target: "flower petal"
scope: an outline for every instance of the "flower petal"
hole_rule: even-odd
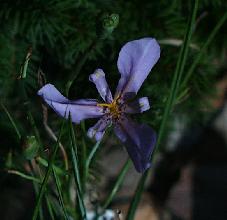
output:
[[[142,124],[140,125],[125,117],[120,123],[116,124],[114,129],[116,134],[118,137],[125,145],[129,155],[133,162],[135,167],[138,172],[143,172],[150,167],[150,157],[155,145],[156,140],[156,136],[155,133],[152,128],[151,129],[148,125]]]
[[[147,97],[144,97],[140,98],[134,101],[130,102],[126,104],[125,103],[125,107],[124,112],[127,113],[132,114],[141,113],[150,109],[149,101]]]
[[[95,138],[97,142],[98,141],[101,140],[104,134],[107,127],[108,126],[112,123],[111,122],[110,118],[108,118],[105,114],[93,127],[89,128],[87,134],[89,138]]]
[[[102,107],[98,107],[97,105],[97,101],[90,99],[84,99],[73,101],[69,100],[62,95],[52,84],[47,84],[41,88],[38,92],[38,95],[42,97],[47,104],[58,114],[62,117],[68,118],[70,113],[73,122],[78,123],[80,123],[81,120],[89,118],[95,118],[100,117],[104,114],[103,111]]]
[[[105,102],[110,103],[113,101],[112,95],[108,85],[105,78],[105,74],[102,69],[97,69],[94,73],[89,76],[89,80],[95,84],[98,91],[100,95],[103,99]]]
[[[117,63],[118,67],[121,77],[118,84],[115,96],[116,97],[121,93],[130,93],[135,95],[138,91],[151,70],[158,60],[160,56],[160,49],[159,45],[155,39],[151,38],[144,38],[142,39],[136,40],[126,43],[122,48],[119,54],[119,57]]]

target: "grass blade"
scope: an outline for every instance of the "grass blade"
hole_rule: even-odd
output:
[[[41,183],[40,179],[34,177],[29,175],[25,174],[22,172],[15,170],[8,170],[7,172],[11,174],[17,175],[25,179],[33,181],[37,183]]]
[[[73,128],[73,125],[70,117],[69,122],[70,133],[71,143],[71,155],[73,166],[73,170],[76,187],[78,202],[79,202],[79,206],[82,219],[86,219],[86,209],[83,200],[82,188],[81,184],[81,180],[79,171],[78,160],[77,147],[75,135]]]
[[[58,177],[54,167],[52,167],[52,169],[55,181],[57,188],[59,199],[60,204],[62,207],[63,212],[64,214],[64,218],[65,220],[69,220],[69,218],[67,214],[63,199],[61,186],[60,185],[60,181]]]
[[[41,205],[43,194],[44,194],[47,183],[52,169],[52,166],[54,162],[59,146],[59,142],[61,138],[62,133],[64,125],[64,121],[61,126],[58,139],[56,144],[52,155],[48,164],[48,167],[40,189],[36,204],[33,215],[32,220],[36,220],[38,215],[39,210]]]
[[[86,178],[88,176],[89,168],[91,162],[94,156],[100,145],[101,141],[98,141],[94,146],[91,151],[89,155],[88,156],[87,160],[86,161]]]
[[[49,199],[48,195],[46,195],[45,198],[46,198],[46,202],[47,206],[50,216],[51,220],[55,220],[54,214],[53,211],[50,200]]]
[[[1,103],[1,106],[5,112],[9,119],[17,135],[19,140],[21,139],[21,135],[18,128],[17,128],[16,124],[13,119],[6,107],[5,107],[3,103]]]
[[[221,18],[211,33],[208,37],[206,42],[205,42],[196,58],[192,64],[190,68],[186,74],[186,75],[181,85],[181,88],[184,88],[192,75],[197,65],[204,54],[206,50],[222,26],[225,22],[227,18],[227,11]]]
[[[127,172],[129,168],[131,163],[130,159],[128,159],[125,163],[121,170],[113,187],[105,202],[104,201],[103,209],[105,210],[109,205],[115,196],[119,189],[122,184],[122,183]]]

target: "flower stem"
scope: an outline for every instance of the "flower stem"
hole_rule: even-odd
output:
[[[181,85],[181,88],[184,88],[192,75],[197,65],[204,54],[206,49],[207,49],[210,44],[219,30],[225,22],[227,18],[227,11],[221,18],[208,37],[206,42],[205,42],[196,58],[192,64],[190,68],[186,74],[186,75]]]
[[[103,209],[105,210],[110,204],[118,191],[120,187],[121,186],[125,176],[126,175],[129,168],[131,164],[131,162],[129,158],[125,163],[121,170],[113,187],[106,200],[103,205]]]

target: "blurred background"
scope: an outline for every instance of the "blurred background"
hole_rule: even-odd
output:
[[[64,95],[69,87],[69,82],[73,82],[69,91],[69,97],[73,99],[84,98],[99,98],[96,89],[87,78],[96,68],[104,69],[112,93],[116,87],[119,77],[116,63],[120,49],[126,42],[144,37],[155,37],[161,46],[161,58],[155,66],[139,92],[139,96],[148,96],[152,106],[150,110],[136,119],[140,121],[145,121],[158,132],[180,50],[191,11],[193,1],[168,0],[134,0],[130,1],[94,0],[20,0],[14,1],[0,0],[0,119],[0,220],[24,220],[31,219],[35,203],[36,190],[32,182],[21,174],[31,172],[27,160],[33,163],[41,152],[26,152],[27,148],[36,144],[33,139],[34,135],[42,140],[44,148],[42,155],[47,158],[50,150],[48,146],[54,142],[44,127],[47,122],[47,109],[42,106],[42,102],[36,94],[39,88],[45,83],[53,83]],[[227,25],[226,21],[227,2],[223,0],[200,0],[183,77],[192,71],[190,77],[185,79],[180,87],[176,102],[170,118],[159,151],[153,161],[152,171],[148,179],[136,217],[139,220],[173,219],[180,220],[227,220],[227,52]],[[108,193],[128,155],[110,131],[92,165],[90,176],[90,184],[87,188],[91,191],[95,201],[103,199]],[[124,219],[140,175],[131,167],[122,186],[109,208],[122,211],[118,219]],[[61,122],[53,111],[48,110],[48,124],[56,134]],[[75,128],[79,139],[83,135],[83,131],[93,124],[94,120],[88,120],[83,125]],[[196,66],[192,67],[201,50],[209,38],[210,40]],[[58,159],[59,167],[64,170],[61,154]],[[24,64],[29,61],[25,77],[23,74]],[[89,146],[93,146],[94,142],[84,137]],[[21,78],[27,78],[21,86]],[[70,151],[66,144],[65,151]],[[51,218],[47,214],[45,220]]]

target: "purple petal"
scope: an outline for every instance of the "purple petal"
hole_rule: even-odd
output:
[[[118,137],[124,144],[125,145],[129,155],[133,162],[135,167],[138,172],[143,172],[150,167],[150,157],[155,145],[156,140],[156,136],[155,133],[152,128],[144,124],[140,125],[125,117],[121,122],[116,125],[115,126],[115,132]]]
[[[78,123],[80,123],[81,120],[89,118],[95,118],[100,117],[104,114],[102,108],[97,106],[97,101],[90,99],[85,100],[85,99],[78,100],[74,101],[71,101],[64,97],[54,86],[50,84],[47,84],[41,88],[38,92],[38,95],[42,97],[47,104],[58,114],[62,117],[68,118],[70,113],[73,122]]]
[[[105,102],[110,103],[113,101],[112,95],[108,85],[105,78],[105,74],[102,69],[97,69],[94,73],[89,76],[89,80],[94,83],[95,83],[97,89],[100,95],[103,99]]]
[[[134,101],[130,102],[126,104],[125,103],[125,107],[124,112],[127,113],[132,114],[141,113],[150,109],[149,101],[147,97],[144,97],[140,98]]]
[[[127,43],[123,46],[119,54],[118,62],[117,63],[119,71],[121,75],[117,88],[116,92],[115,97],[122,93],[127,93],[136,94],[151,70],[158,60],[160,56],[160,49],[159,45],[155,39],[151,38],[144,38],[139,40],[135,40]]]
[[[89,138],[95,138],[97,142],[98,141],[101,140],[104,134],[107,127],[108,126],[112,123],[111,122],[110,118],[107,117],[109,116],[104,115],[93,127],[89,128],[87,134]]]

